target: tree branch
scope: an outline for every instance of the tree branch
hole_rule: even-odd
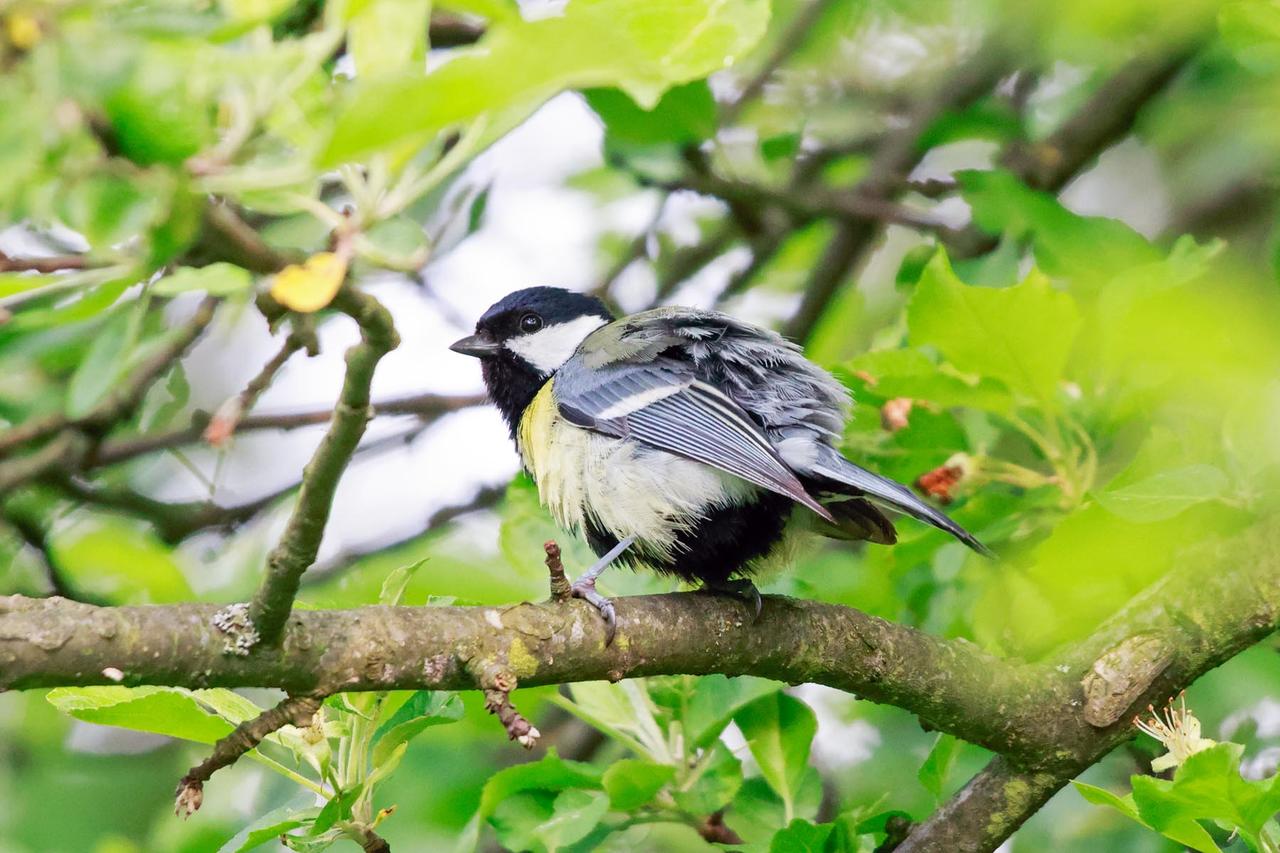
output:
[[[910,172],[924,152],[919,149],[919,141],[941,113],[968,103],[990,91],[1007,70],[1007,59],[1002,44],[992,40],[950,76],[948,82],[932,97],[917,106],[909,120],[883,138],[876,150],[866,174],[850,192],[854,196],[888,202],[902,190]],[[784,327],[784,333],[796,341],[807,341],[825,310],[852,269],[870,246],[879,230],[866,218],[847,221],[839,228],[816,265],[806,284],[800,306]]]
[[[361,330],[361,341],[346,352],[347,370],[337,407],[333,411],[329,429],[305,470],[299,498],[281,540],[268,557],[264,579],[249,608],[249,615],[260,642],[270,646],[278,641],[290,612],[303,574],[314,562],[328,518],[337,484],[360,440],[371,417],[370,390],[376,366],[383,356],[399,344],[391,314],[373,296],[345,287],[334,300],[334,307],[353,318]]]
[[[477,672],[508,675],[525,686],[665,674],[752,674],[794,683],[821,683],[909,710],[930,726],[1003,754],[1020,779],[1045,796],[1134,733],[1128,721],[1135,708],[1160,701],[1276,629],[1280,622],[1280,523],[1266,521],[1227,544],[1183,555],[1179,565],[1086,639],[1037,663],[1002,660],[965,641],[940,639],[845,607],[769,596],[755,624],[742,601],[699,593],[618,598],[618,639],[607,648],[599,615],[583,601],[492,607],[371,607],[338,611],[297,611],[290,616],[279,643],[236,654],[235,617],[205,604],[101,608],[58,599],[0,598],[0,689],[115,683],[121,672],[126,684],[281,688],[295,694],[384,689],[476,689]],[[969,797],[914,830],[917,851],[949,822],[999,807],[1010,814],[1002,832],[1012,832],[1042,800],[1025,797],[1016,813],[992,799]],[[974,790],[994,789],[998,764]]]
[[[1078,687],[1075,702],[1056,711],[1077,721],[1073,732],[1063,732],[1056,748],[1019,762],[996,758],[950,802],[914,830],[900,851],[954,850],[960,853],[993,851],[1061,787],[1135,734],[1130,722],[1134,709],[1162,704],[1204,674],[1280,628],[1280,522],[1262,522],[1230,542],[1209,544],[1184,555],[1180,567],[1149,587],[1083,641],[1054,655]]]

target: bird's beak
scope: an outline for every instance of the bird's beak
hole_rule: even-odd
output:
[[[482,332],[461,339],[452,344],[449,349],[457,353],[478,358],[483,358],[497,354],[501,349],[501,344],[486,333]]]

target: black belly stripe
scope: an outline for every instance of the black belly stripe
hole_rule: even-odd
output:
[[[716,583],[749,574],[747,563],[768,554],[782,539],[786,523],[796,505],[790,498],[761,490],[749,502],[713,508],[690,528],[678,533],[672,555],[665,558],[636,549],[637,553],[626,555],[617,562],[633,566],[638,560],[660,573],[675,576],[694,584]],[[601,556],[618,543],[619,537],[602,527],[597,519],[588,513],[584,533],[590,546]]]

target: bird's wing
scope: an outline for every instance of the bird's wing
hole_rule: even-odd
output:
[[[655,355],[589,366],[579,353],[557,372],[554,389],[561,414],[572,424],[611,436],[628,439],[711,466],[799,502],[830,521],[832,515],[810,495],[770,442],[766,434],[730,396],[698,377],[692,363]]]

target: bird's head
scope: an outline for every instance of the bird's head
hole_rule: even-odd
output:
[[[591,332],[613,320],[611,313],[598,298],[554,287],[534,287],[513,292],[491,306],[477,322],[474,334],[455,342],[450,348],[455,352],[479,358],[486,386],[491,397],[512,424],[545,381],[563,365]]]
[[[449,349],[487,361],[504,359],[520,363],[545,377],[553,373],[567,361],[587,335],[614,319],[602,301],[592,296],[552,287],[534,287],[513,292],[489,308],[477,323],[475,333],[454,343]]]

